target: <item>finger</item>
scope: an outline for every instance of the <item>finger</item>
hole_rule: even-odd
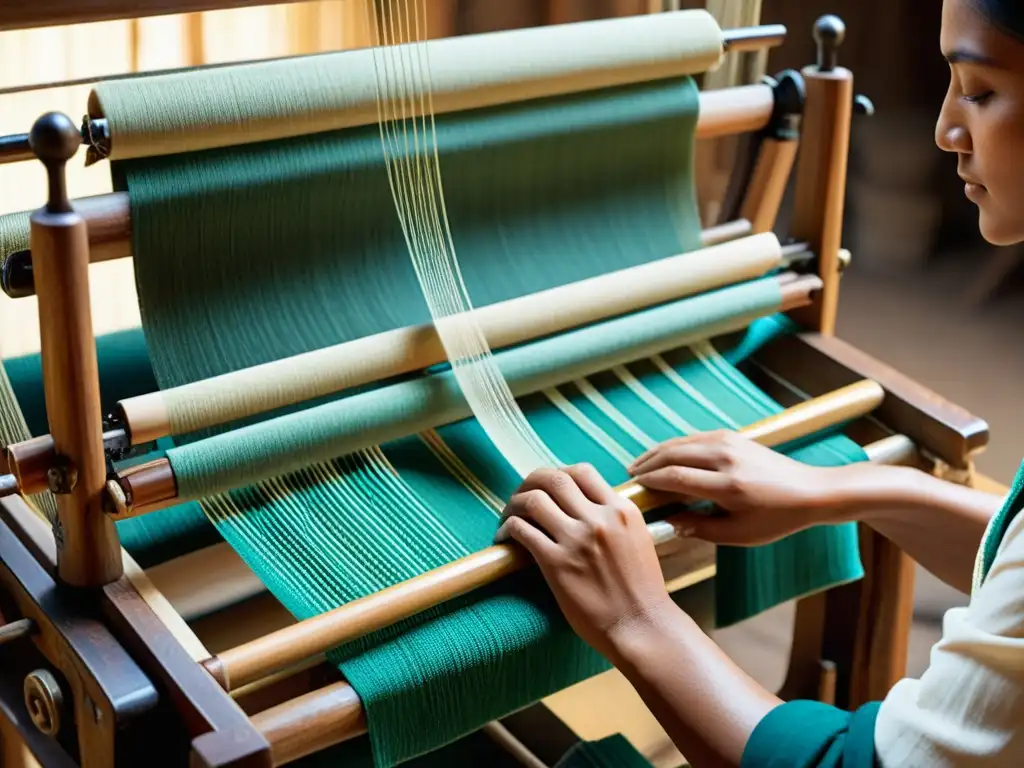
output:
[[[688,501],[706,500],[718,503],[731,487],[732,479],[724,474],[708,470],[676,465],[670,465],[637,475],[634,479],[638,483],[651,490],[667,492],[683,497]]]
[[[502,515],[503,521],[515,517],[521,518],[536,526],[553,541],[562,541],[571,533],[574,526],[578,526],[579,522],[571,517],[544,491],[534,488],[515,495],[510,500]]]
[[[619,496],[614,489],[591,464],[580,464],[564,468],[565,472],[571,477],[582,492],[592,503],[599,505],[606,505],[614,503],[619,500]]]
[[[641,462],[635,463],[629,470],[635,476],[673,465],[709,470],[714,470],[721,467],[729,449],[718,441],[701,440],[697,441],[676,443],[656,452]]]
[[[576,519],[584,519],[593,505],[591,501],[579,486],[573,476],[563,470],[541,469],[530,474],[520,488],[520,493],[528,493],[532,491],[539,491],[547,495],[564,514]]]
[[[722,545],[743,545],[748,543],[743,524],[738,520],[724,513],[705,514],[695,513],[679,513],[671,517],[670,521],[676,529],[680,537],[691,538]]]
[[[554,542],[543,532],[522,518],[518,517],[510,517],[499,527],[494,540],[496,544],[512,540],[523,546],[533,557],[542,566],[553,561],[558,551],[558,545]]]

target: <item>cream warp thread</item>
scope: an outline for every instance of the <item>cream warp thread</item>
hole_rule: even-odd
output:
[[[390,0],[385,20],[373,19],[385,38],[374,50],[378,83],[379,126],[388,176],[399,220],[416,274],[435,327],[457,381],[483,430],[521,477],[541,466],[555,466],[560,463],[530,426],[497,368],[484,332],[475,313],[462,276],[444,202],[444,194],[434,123],[428,41],[416,46],[398,44],[430,37],[425,25],[426,9],[419,4]],[[402,93],[406,97],[391,101],[386,94]],[[388,103],[400,104],[393,114],[388,111]]]

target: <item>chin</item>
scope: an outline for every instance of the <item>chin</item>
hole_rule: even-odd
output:
[[[1024,219],[1010,220],[1006,217],[991,214],[980,208],[979,227],[982,237],[989,243],[995,246],[1010,246],[1024,242]]]

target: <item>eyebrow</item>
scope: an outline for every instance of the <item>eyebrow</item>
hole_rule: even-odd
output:
[[[978,53],[962,49],[956,49],[943,55],[944,59],[951,65],[964,63],[990,67],[994,68],[999,66],[994,59]]]

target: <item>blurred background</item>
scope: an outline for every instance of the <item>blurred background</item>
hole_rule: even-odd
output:
[[[769,54],[733,55],[701,84],[707,89],[756,82],[764,75],[811,64],[816,56],[810,30],[819,14],[838,13],[848,27],[839,62],[854,71],[856,90],[872,99],[877,114],[855,118],[851,143],[844,246],[853,252],[853,265],[843,279],[838,334],[984,418],[994,427],[990,446],[978,469],[1000,482],[1009,483],[1023,453],[1024,414],[1017,395],[1024,378],[1024,350],[1017,342],[1024,306],[1020,299],[1020,249],[991,249],[977,235],[975,208],[964,199],[954,160],[934,146],[934,124],[949,76],[939,52],[940,5],[882,0],[530,0],[427,0],[431,37],[437,37],[690,7],[707,7],[725,28],[779,22],[790,30],[785,45]],[[52,81],[360,47],[369,43],[370,0],[332,0],[0,34],[0,133],[24,133],[40,113],[56,108],[77,117],[83,113],[90,86],[37,88]],[[784,673],[793,608],[786,606],[718,635],[727,650],[767,686],[778,687]],[[104,333],[140,323],[129,259],[92,266],[96,333]],[[915,623],[909,673],[916,676],[925,668],[943,609],[966,600],[922,573],[918,579]],[[704,224],[717,222],[739,147],[733,138],[698,147],[698,183]],[[35,300],[9,301],[0,297],[0,354],[11,356],[39,349]],[[43,202],[45,176],[35,163],[0,167],[0,213],[31,208]],[[84,169],[79,162],[70,172],[71,191],[76,197],[110,190],[107,165]],[[673,752],[656,727],[649,728],[645,752],[669,766]],[[778,223],[780,234],[786,233],[786,210]],[[615,726],[594,723],[594,734]]]

